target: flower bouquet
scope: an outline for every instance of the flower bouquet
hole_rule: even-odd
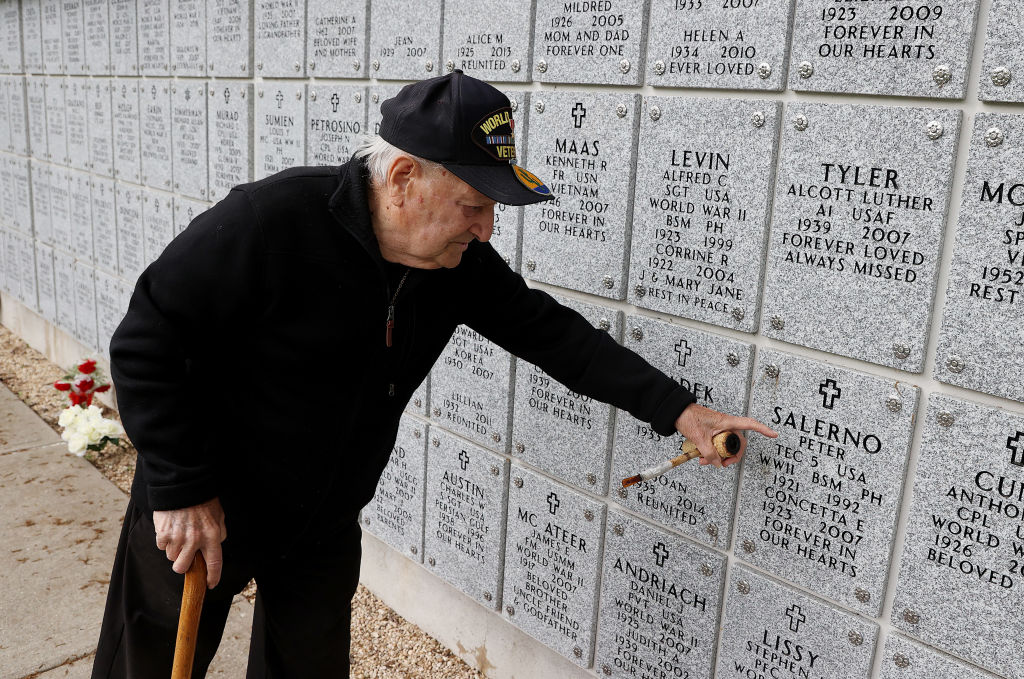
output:
[[[64,428],[62,439],[68,443],[69,452],[82,456],[89,450],[100,451],[109,442],[117,443],[124,432],[120,424],[113,420],[104,418],[100,408],[92,404],[94,395],[109,390],[110,384],[106,382],[94,359],[87,359],[78,363],[74,372],[70,372],[53,384],[58,391],[66,393],[71,405],[59,414],[58,424]]]

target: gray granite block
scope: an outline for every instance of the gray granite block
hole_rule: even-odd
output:
[[[70,176],[71,171],[64,167],[48,164],[47,169],[49,181],[49,198],[50,216],[53,234],[52,241],[56,247],[70,253],[74,251],[75,233],[73,227],[72,214],[69,208],[70,193],[71,189]],[[91,234],[88,240],[91,244]]]
[[[604,494],[607,490],[611,440],[613,407],[571,390],[550,376],[541,368],[523,359],[516,359],[513,428],[513,455],[562,481],[595,493]],[[580,313],[594,326],[607,332],[618,342],[622,336],[622,314],[618,311],[556,295],[558,302]]]
[[[89,160],[89,123],[90,113],[88,97],[88,90],[91,85],[87,79],[77,78],[69,78],[67,82],[67,89],[65,93],[66,111],[67,146],[70,159],[70,166],[75,169],[85,171],[90,171]]]
[[[93,265],[98,269],[114,275],[118,272],[117,216],[116,199],[113,180],[99,177],[91,176],[90,182],[92,203],[93,247]]]
[[[599,93],[588,91],[546,91],[533,94],[528,149],[532,172],[548,185],[556,199],[525,207],[523,250],[524,275],[535,280],[614,299],[625,297],[627,249],[632,205],[633,174],[629,171],[636,153],[635,142],[638,119],[639,95],[627,93]]]
[[[304,66],[305,56],[306,4],[303,0],[259,0],[253,4],[253,36],[256,67],[255,75],[267,78],[289,77],[300,78],[306,75]]]
[[[627,515],[609,510],[605,542],[600,612],[595,668],[603,675],[619,679],[642,676],[687,677],[694,679],[711,679],[722,604],[727,560],[725,556]]]
[[[753,100],[645,97],[641,117],[633,221],[627,301],[642,307],[748,332],[756,332],[777,146],[781,103]]]
[[[118,80],[113,82],[111,95],[114,178],[135,183],[142,183],[141,174],[140,125],[141,116],[140,107],[140,90],[139,83],[135,81]]]
[[[457,68],[476,78],[490,82],[526,82],[530,80],[532,44],[532,19],[523,3],[513,0],[493,0],[487,4],[487,11],[480,11],[480,4],[472,0],[446,0],[444,8],[442,59],[447,73]]]
[[[4,284],[7,291],[17,299],[21,299],[21,267],[19,248],[17,240],[18,235],[10,230],[0,229],[3,236],[3,254]]]
[[[370,0],[307,0],[306,53],[310,75],[335,78],[366,78],[368,73],[369,21]]]
[[[207,72],[207,48],[206,25],[207,8],[205,0],[174,0],[170,5],[170,52],[171,70],[175,76],[204,76]]]
[[[580,493],[568,489],[547,478],[513,464],[509,471],[511,483],[509,487],[502,611],[505,619],[582,667],[586,668],[592,665],[597,617],[598,580],[600,576],[606,506]]]
[[[21,0],[21,25],[23,60],[23,67],[26,73],[42,73],[44,69],[43,62],[41,13],[41,0]]]
[[[866,615],[879,616],[883,607],[905,473],[921,390],[915,386],[771,350],[760,351],[750,414],[779,432],[779,439],[752,436],[745,461],[734,550],[737,556],[788,581],[804,587]]]
[[[185,229],[195,217],[204,212],[211,207],[211,203],[193,200],[185,197],[174,195],[173,200],[174,213],[173,222],[173,233],[172,238]]]
[[[642,422],[621,410],[616,417],[614,446],[609,497],[624,507],[692,538],[720,548],[727,548],[731,538],[739,465],[721,469],[691,461],[649,481],[644,481],[627,489],[621,487],[621,481],[678,455],[683,440],[680,436],[663,437],[653,430],[648,422]],[[698,330],[640,316],[627,316],[624,345],[695,393],[700,405],[735,415],[745,415],[753,363],[753,345]]]
[[[134,76],[139,75],[139,37],[137,29],[137,6],[135,0],[106,0],[110,10],[110,41],[111,58],[114,74],[120,76]]]
[[[115,185],[118,264],[117,269],[120,278],[133,285],[145,267],[144,236],[142,208],[142,196],[143,188],[117,181]]]
[[[905,535],[897,589],[892,608],[892,624],[911,635],[1009,679],[1024,678],[1024,662],[1020,652],[1019,631],[1024,625],[1024,461],[1024,415],[932,393],[928,401]]]
[[[37,311],[39,307],[34,241],[31,237],[21,234],[13,234],[20,271],[19,275],[21,292],[20,299],[23,304],[33,311]]]
[[[108,177],[114,177],[113,170],[114,157],[113,146],[112,79],[104,78],[92,78],[87,92],[89,121],[89,167],[92,172]]]
[[[0,5],[0,71],[7,73],[20,73],[23,69],[21,33],[20,2],[5,2]]]
[[[399,424],[398,434],[387,465],[383,471],[373,498],[361,512],[364,528],[392,546],[397,551],[419,563],[423,561],[425,478],[426,470],[427,426],[426,422],[404,414]]]
[[[75,170],[68,170],[68,200],[71,207],[69,211],[72,238],[67,245],[78,260],[91,266],[95,260],[95,240],[92,213],[93,209],[92,188],[88,174]],[[108,245],[104,251],[109,257],[112,252],[116,263],[116,244],[112,250],[109,245],[113,228],[113,223],[104,226],[111,231],[104,232],[107,240],[100,245]],[[99,238],[103,242],[103,234]]]
[[[1021,181],[1021,155],[1024,151],[1024,116],[980,112],[975,115],[969,156],[945,297],[943,317],[936,353],[934,377],[942,382],[1024,402],[1024,363],[1021,359],[1021,347],[1024,342],[1020,324],[1024,302],[1024,185]]]
[[[54,270],[54,251],[51,246],[36,242],[35,247],[36,251],[37,291],[40,312],[45,319],[51,323],[57,323],[56,288]]]
[[[110,6],[107,0],[82,0],[85,36],[85,71],[93,75],[110,75],[113,71],[111,56],[112,37],[110,19]]]
[[[9,110],[8,149],[13,153],[26,156],[30,153],[28,137],[27,102],[26,80],[24,76],[13,76],[8,79]]]
[[[42,48],[42,62],[46,74],[63,74],[63,38],[61,26],[63,0],[41,0]]]
[[[209,198],[213,201],[221,200],[236,185],[252,181],[253,153],[253,84],[215,83],[209,89],[208,118],[208,154]]]
[[[492,236],[489,242],[515,272],[520,272],[521,264],[522,231],[524,215],[524,207],[507,205],[499,203],[495,205]],[[514,134],[518,165],[526,166],[525,154],[527,143],[530,93],[521,91],[504,91],[510,101],[515,127],[519,132]]]
[[[141,116],[140,120],[142,181],[146,186],[167,191],[172,190],[172,131],[170,81],[162,79],[150,80],[142,81],[139,97]]]
[[[408,412],[424,417],[428,417],[429,397],[429,374],[414,391],[405,409]]]
[[[39,242],[50,245],[54,243],[53,225],[51,216],[50,201],[51,203],[50,186],[52,171],[48,163],[30,160],[30,170],[32,205],[32,215],[31,222],[34,228],[35,237]]]
[[[10,156],[8,164],[11,175],[11,180],[5,183],[5,205],[13,205],[13,226],[30,237],[34,237],[34,229],[32,219],[31,186],[30,178],[29,157]]]
[[[207,83],[190,80],[178,80],[171,83],[171,144],[173,156],[172,171],[174,191],[188,197],[203,200],[208,198],[207,119]]]
[[[424,561],[428,569],[489,609],[496,610],[501,604],[501,583],[503,567],[508,489],[508,461],[503,457],[467,442],[431,424],[428,430],[427,469],[425,490]]]
[[[459,325],[431,371],[431,416],[435,423],[468,438],[478,444],[500,452],[507,452],[511,427],[512,383],[513,362],[511,354],[467,326]]]
[[[981,72],[979,76],[978,98],[985,101],[1024,102],[1024,53],[1019,49],[1024,39],[1024,6],[1016,0],[993,0],[989,8]]]
[[[143,246],[146,267],[153,262],[178,232],[174,226],[173,198],[167,194],[144,188],[142,198],[142,212]]]
[[[53,263],[55,283],[56,321],[57,326],[72,336],[77,336],[77,327],[76,320],[77,310],[74,271],[75,264],[73,256],[54,248]]]
[[[168,0],[137,0],[138,50],[139,74],[149,76],[170,76],[170,21]]]
[[[966,91],[979,0],[950,0],[940,3],[921,4],[882,2],[833,3],[819,0],[798,0],[794,20],[788,85],[793,90],[963,99]]]
[[[545,0],[536,4],[533,47],[533,79],[542,82],[636,85],[641,82],[647,27],[649,0],[607,0],[600,2],[557,2],[553,0]]]
[[[961,117],[960,110],[866,106],[826,103],[794,103],[787,107],[777,179],[760,331],[768,337],[912,372],[922,372],[934,296]]]
[[[48,77],[43,80],[44,92],[46,133],[47,137],[45,159],[59,165],[70,165],[70,160],[68,153],[67,128],[65,97],[65,83],[67,79],[62,77]]]
[[[301,82],[286,82],[265,82],[256,86],[255,113],[255,136],[254,151],[256,163],[254,179],[261,179],[290,167],[302,165],[305,157],[305,133],[306,109],[305,84]]]
[[[62,11],[61,21],[63,58],[63,73],[77,75],[85,74],[85,57],[84,14],[81,2],[64,2],[61,7]]]
[[[96,273],[95,269],[87,264],[76,261],[73,266],[73,274],[75,297],[76,338],[90,350],[95,350],[99,348],[98,337],[96,305],[95,277]]]
[[[97,270],[95,283],[96,291],[96,311],[99,348],[104,357],[109,358],[109,346],[110,340],[122,317],[119,310],[120,304],[120,281],[115,277]]]
[[[207,15],[206,46],[208,62],[208,73],[218,77],[251,77],[253,73],[253,55],[252,24],[253,6],[249,3],[241,3],[236,0],[207,0]]]
[[[47,126],[46,114],[47,110],[46,101],[46,79],[41,76],[28,76],[27,81],[26,101],[27,105],[29,144],[31,154],[34,158],[46,161],[48,157]]]
[[[889,634],[887,638],[881,664],[880,679],[907,679],[921,677],[932,679],[996,679],[993,675],[953,659],[927,646],[915,642],[899,634]]]
[[[794,0],[734,0],[719,2],[688,3],[675,0],[651,0],[646,67],[646,84],[654,86],[762,90],[781,91],[785,83]]]
[[[443,75],[440,61],[441,23],[443,16],[441,0],[422,0],[413,4],[402,0],[373,0],[370,16],[369,57],[371,61],[370,77],[397,80],[418,80]]]
[[[809,677],[825,679],[865,679],[869,677],[879,629],[877,624],[777,582],[743,566],[732,568],[727,591],[728,596],[718,651],[716,679],[746,679],[750,677]]]
[[[7,152],[12,152],[9,103],[10,97],[10,89],[9,85],[10,77],[0,75],[0,151]]]
[[[0,223],[6,226],[13,231],[20,231],[21,227],[17,222],[17,218],[15,212],[15,203],[9,195],[5,192],[0,192]],[[5,154],[0,154],[0,185],[6,187],[12,185],[14,181],[12,163],[10,162],[12,156]]]
[[[380,106],[384,101],[397,95],[404,85],[398,84],[388,84],[387,83],[373,83],[368,86],[367,119],[367,134],[378,135],[381,119]]]
[[[319,83],[307,85],[308,108],[306,121],[307,135],[305,165],[328,166],[340,165],[348,161],[366,133],[367,112],[366,87],[359,85],[352,86]]]

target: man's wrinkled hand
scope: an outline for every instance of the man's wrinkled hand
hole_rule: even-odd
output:
[[[754,418],[732,416],[694,403],[686,407],[674,424],[677,431],[697,446],[701,454],[700,465],[710,464],[717,467],[725,467],[741,462],[747,443],[743,431],[748,430],[757,432],[770,438],[776,438],[779,434]],[[741,444],[738,453],[723,460],[715,449],[712,440],[715,435],[724,431],[733,431],[739,436]]]
[[[172,568],[175,573],[185,574],[192,564],[196,552],[202,552],[207,565],[207,586],[211,589],[217,585],[221,576],[223,564],[221,544],[228,536],[223,511],[218,498],[203,503],[183,509],[153,512],[153,521],[156,532],[156,543],[158,548],[166,552],[168,559],[174,562]]]

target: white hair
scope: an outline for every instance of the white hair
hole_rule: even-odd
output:
[[[377,135],[364,138],[353,154],[355,158],[361,160],[365,159],[371,178],[371,183],[375,186],[383,186],[386,182],[387,173],[393,162],[400,157],[408,157],[430,171],[442,169],[441,165],[435,162],[421,158],[396,147]]]

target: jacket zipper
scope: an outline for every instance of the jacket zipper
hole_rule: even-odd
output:
[[[387,309],[386,328],[386,347],[391,347],[393,339],[393,331],[395,324],[395,303],[398,295],[404,283],[410,272],[410,269],[407,269],[399,283]]]

